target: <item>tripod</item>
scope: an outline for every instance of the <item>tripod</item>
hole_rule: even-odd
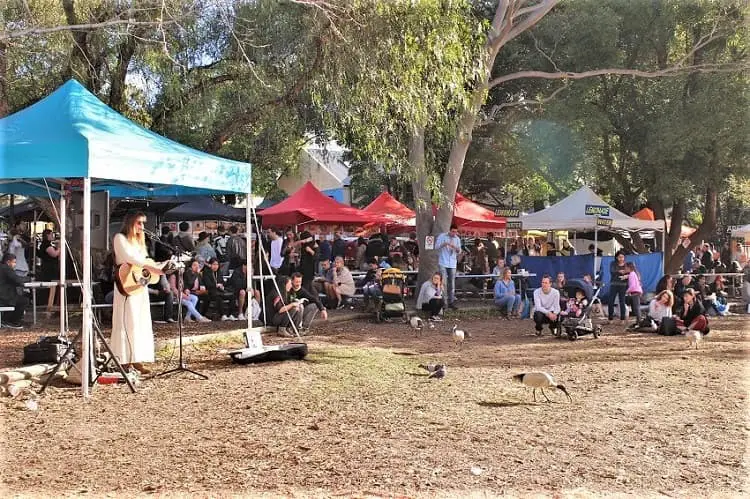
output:
[[[93,386],[109,362],[113,361],[132,393],[135,393],[135,388],[125,370],[117,359],[103,335],[98,327],[93,328],[95,336],[92,336],[92,346],[93,348],[93,338],[98,339],[104,346],[109,355],[109,357],[101,367],[96,376],[89,380],[89,386]],[[71,356],[71,351],[78,340],[82,338],[83,325],[67,348],[54,368],[45,381],[38,393],[40,394],[44,392],[49,384],[64,362],[68,362]],[[90,358],[84,361],[94,364],[94,349],[89,348]],[[93,368],[90,372],[94,372]]]
[[[182,298],[184,287],[184,264],[180,264],[178,267],[178,284],[177,282],[179,295],[178,300],[178,320],[179,342],[179,350],[178,367],[159,373],[155,376],[164,376],[179,372],[187,372],[203,379],[208,379],[208,377],[202,374],[187,368],[184,363],[183,354],[183,325],[182,302]]]

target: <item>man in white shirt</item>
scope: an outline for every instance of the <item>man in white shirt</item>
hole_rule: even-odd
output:
[[[450,231],[439,235],[436,241],[435,246],[438,253],[438,262],[439,268],[445,288],[445,295],[447,302],[447,308],[456,309],[455,300],[455,280],[458,257],[461,251],[461,241],[458,235],[458,230],[456,225],[451,225]]]
[[[274,274],[278,274],[279,270],[283,263],[283,258],[281,252],[282,252],[283,240],[275,230],[269,230],[268,235],[271,241],[270,244],[270,265]]]
[[[541,281],[541,287],[536,289],[533,294],[535,311],[533,317],[535,324],[537,335],[541,335],[544,324],[548,324],[551,332],[558,326],[559,319],[559,315],[561,311],[560,304],[560,296],[557,289],[552,288],[551,278],[548,274],[544,274]]]
[[[9,242],[8,251],[16,257],[15,273],[22,277],[26,277],[29,271],[29,267],[25,255],[25,248],[27,244],[23,238],[23,234],[16,228],[10,230],[11,238]]]

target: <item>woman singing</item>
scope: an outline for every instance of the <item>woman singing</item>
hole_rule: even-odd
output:
[[[148,293],[143,292],[125,296],[116,286],[114,290],[113,319],[111,346],[113,353],[126,369],[131,367],[147,375],[150,371],[141,364],[154,362],[154,341]],[[147,252],[144,233],[145,213],[129,213],[125,218],[121,232],[115,235],[113,242],[115,265],[129,264],[144,268],[155,274],[163,274],[162,269],[146,264]]]

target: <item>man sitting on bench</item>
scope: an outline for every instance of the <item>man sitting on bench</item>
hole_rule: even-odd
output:
[[[13,253],[7,253],[2,256],[2,261],[0,265],[0,307],[14,307],[14,310],[6,312],[6,316],[3,325],[15,329],[20,329],[24,326],[21,324],[28,301],[25,296],[19,293],[19,287],[23,287],[23,279],[15,273],[16,257]]]

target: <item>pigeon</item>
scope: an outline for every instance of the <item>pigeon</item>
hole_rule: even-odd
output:
[[[703,338],[703,334],[699,331],[695,330],[688,330],[685,335],[689,342],[689,348],[695,345],[695,349],[697,350]]]
[[[429,373],[434,373],[440,365],[441,364],[428,363],[430,364],[420,364],[417,366],[424,369]]]
[[[431,373],[428,377],[429,378],[443,379],[446,376],[447,372],[447,367],[443,364],[438,364],[436,365],[435,366],[435,371]]]

